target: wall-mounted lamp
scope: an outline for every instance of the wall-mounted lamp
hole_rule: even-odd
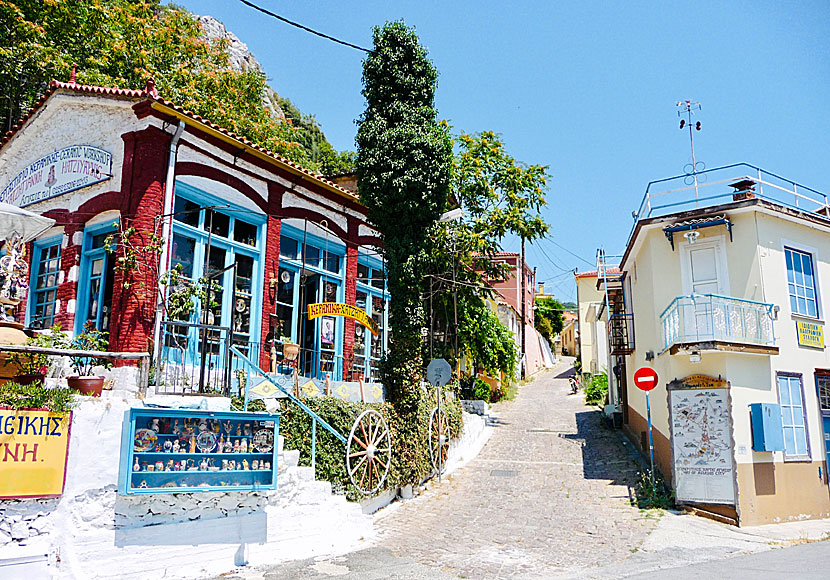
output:
[[[687,232],[683,234],[683,237],[686,238],[690,245],[694,245],[700,234],[698,231],[694,230]]]
[[[694,351],[690,353],[689,358],[689,362],[692,363],[697,363],[701,362],[701,356],[700,352],[696,351]]]
[[[645,356],[646,361],[650,362],[650,361],[654,360],[655,356],[655,355],[654,351],[648,350],[650,351],[646,351]]]

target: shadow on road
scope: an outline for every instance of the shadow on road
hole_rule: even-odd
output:
[[[572,365],[570,367],[566,369],[554,377],[554,378],[559,379],[569,378],[575,375],[576,374],[574,369]]]
[[[577,433],[560,435],[564,438],[580,442],[582,447],[583,474],[586,479],[604,479],[620,485],[635,485],[639,469],[636,463],[629,455],[629,451],[622,443],[618,432],[603,427],[602,414],[599,410],[588,410],[576,413]]]

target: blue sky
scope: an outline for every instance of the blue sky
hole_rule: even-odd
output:
[[[612,254],[621,253],[632,224],[631,212],[638,207],[648,181],[681,174],[690,157],[688,133],[679,130],[675,102],[686,98],[701,102],[703,130],[695,135],[696,156],[710,168],[737,162],[750,163],[829,194],[830,123],[825,107],[830,91],[830,4],[825,0],[783,2],[767,0],[721,2],[495,2],[491,0],[446,2],[351,1],[315,2],[256,0],[262,6],[305,25],[355,44],[371,48],[371,27],[400,18],[415,28],[440,74],[436,102],[441,116],[463,132],[492,130],[502,134],[509,151],[522,162],[548,165],[551,175],[546,215],[553,240],[536,242],[528,249],[528,261],[563,301],[576,297],[569,269],[590,269],[598,246]],[[234,0],[177,0],[193,13],[214,15],[246,43],[263,66],[274,88],[308,114],[314,114],[337,149],[354,149],[355,123],[365,106],[361,92],[362,53],[309,34],[258,13]],[[518,241],[507,240],[505,250],[518,250]]]

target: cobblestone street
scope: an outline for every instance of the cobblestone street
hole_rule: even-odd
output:
[[[629,503],[629,487],[636,481],[637,467],[617,434],[602,428],[598,412],[584,405],[582,393],[570,396],[566,372],[570,368],[562,365],[520,388],[516,400],[497,404],[494,409],[499,418],[496,430],[480,454],[465,467],[414,500],[397,505],[379,516],[380,546],[425,565],[440,568],[452,574],[471,578],[568,576],[586,567],[616,563],[632,554],[656,524]]]

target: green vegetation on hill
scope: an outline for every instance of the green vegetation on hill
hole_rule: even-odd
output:
[[[143,89],[151,76],[161,96],[313,171],[335,173],[351,170],[351,154],[338,152],[329,144],[313,117],[305,116],[292,106],[286,120],[275,118],[262,101],[267,82],[264,73],[254,68],[239,72],[230,66],[225,40],[205,40],[200,23],[187,10],[174,6],[162,6],[158,0],[0,0],[0,122],[3,131],[9,130],[46,90],[51,79],[68,80],[75,63],[78,83],[136,89]]]

